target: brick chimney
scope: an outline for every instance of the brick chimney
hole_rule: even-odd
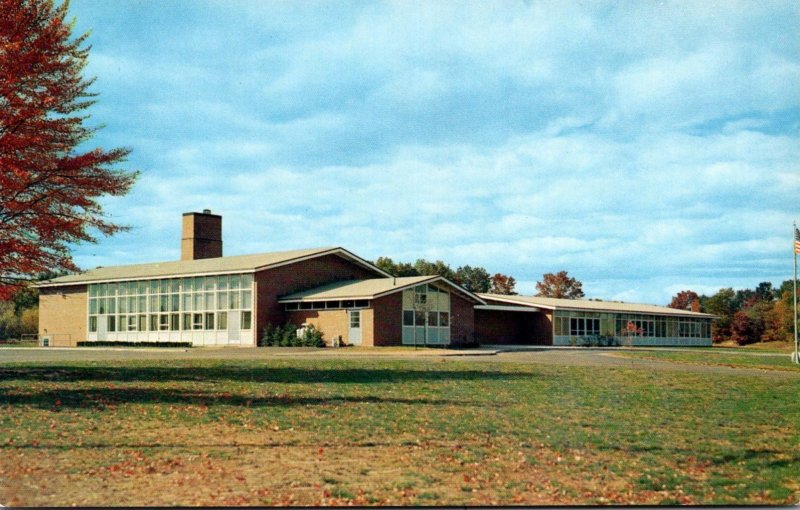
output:
[[[201,213],[195,212],[183,213],[182,225],[181,260],[191,260],[222,257],[222,216],[211,213],[210,209],[206,209]]]

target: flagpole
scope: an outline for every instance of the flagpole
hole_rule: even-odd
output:
[[[794,323],[794,340],[795,348],[793,356],[793,361],[796,363],[800,363],[800,357],[798,354],[798,322],[797,299],[797,254],[798,250],[797,248],[799,240],[798,239],[798,231],[796,226],[796,222],[793,222],[793,255],[794,263],[793,286],[793,301]]]

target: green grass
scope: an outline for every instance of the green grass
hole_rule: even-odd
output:
[[[798,443],[800,378],[640,370],[615,367],[577,367],[464,361],[288,360],[265,361],[189,360],[0,365],[0,503],[22,505],[109,505],[121,501],[133,505],[235,505],[392,504],[415,505],[661,503],[728,504],[795,503],[800,495]]]
[[[651,350],[647,351],[620,351],[620,355],[642,359],[648,359],[705,365],[709,365],[782,370],[800,371],[800,365],[792,363],[790,354],[782,353],[778,356],[769,354],[765,355],[752,351],[745,353],[729,352],[716,350],[712,352],[660,351]]]

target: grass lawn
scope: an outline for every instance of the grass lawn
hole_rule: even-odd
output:
[[[763,377],[584,366],[564,366],[452,360],[283,359],[279,360],[189,360],[0,365],[0,503],[7,505],[195,505],[346,504],[425,505],[663,503],[711,504],[796,503],[800,497],[800,427],[800,378],[773,371]]]
[[[641,359],[647,359],[695,364],[769,369],[795,371],[800,372],[800,365],[791,362],[790,353],[783,353],[779,356],[770,354],[758,356],[757,351],[741,352],[728,352],[715,349],[713,353],[705,352],[671,351],[665,351],[661,352],[653,350],[645,351],[621,351],[619,355]]]

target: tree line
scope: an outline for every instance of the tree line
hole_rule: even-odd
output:
[[[718,317],[712,324],[712,339],[714,343],[731,342],[741,345],[759,342],[784,341],[791,341],[793,337],[793,280],[786,280],[776,289],[771,282],[762,282],[752,289],[740,289],[724,288],[710,296],[698,294],[690,290],[681,291],[673,297],[669,307],[713,314]]]

